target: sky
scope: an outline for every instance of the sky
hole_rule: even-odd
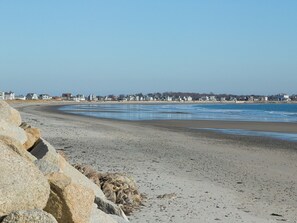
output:
[[[0,0],[0,91],[13,91],[17,94],[25,94],[31,92],[59,95],[64,92],[100,95],[175,91],[205,93],[260,94],[264,95],[282,93],[297,94],[297,0],[179,0],[87,0],[53,0],[49,1],[31,0]]]

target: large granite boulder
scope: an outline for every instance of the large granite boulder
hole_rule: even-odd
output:
[[[21,119],[20,113],[16,110],[10,106],[4,101],[1,101],[0,99],[0,119],[5,120],[7,122],[12,124],[16,126],[20,126],[22,122]]]
[[[8,136],[17,140],[22,144],[23,144],[27,141],[27,137],[25,131],[21,128],[17,126],[13,125],[5,120],[1,119],[1,115],[0,117],[0,135],[7,136]]]
[[[89,222],[91,214],[94,199],[94,195],[93,191],[89,189],[76,184],[72,182],[70,178],[61,173],[53,173],[47,176],[50,183],[51,191],[49,199],[47,204],[44,210],[52,214],[56,218],[59,223],[85,223]]]
[[[0,183],[0,216],[6,215],[14,211],[21,210],[39,209],[43,209],[46,205],[48,198],[49,198],[50,188],[48,181],[33,163],[22,157],[14,151],[7,145],[2,141],[0,141],[0,168],[1,172]]]
[[[27,137],[27,141],[24,144],[25,149],[27,149],[27,150],[33,147],[34,144],[40,139],[41,135],[40,130],[37,128],[26,128],[25,131]]]
[[[61,172],[60,170],[59,163],[59,159],[58,154],[55,149],[52,145],[42,138],[40,138],[30,152],[36,159],[35,164],[40,170],[45,175],[56,172]]]
[[[50,214],[42,210],[36,209],[32,210],[22,210],[13,212],[6,216],[2,222],[3,223],[57,223],[56,219]]]
[[[8,136],[6,136],[0,135],[0,141],[10,147],[10,149],[14,151],[22,157],[26,159],[31,162],[33,162],[37,159],[35,157],[25,150],[25,149],[21,143],[17,140]]]

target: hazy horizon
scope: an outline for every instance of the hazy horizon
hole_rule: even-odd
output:
[[[31,92],[59,95],[64,92],[88,94],[93,93],[97,95],[160,92],[172,91],[205,93],[250,94],[268,95],[281,93],[296,94],[297,72],[297,13],[297,1],[289,0],[285,1],[271,0],[234,1],[230,0],[222,1],[217,0],[211,1],[132,1],[56,1],[8,1],[0,0],[0,22],[1,30],[0,41],[1,45],[0,56],[0,91],[13,91],[17,94],[25,94]]]

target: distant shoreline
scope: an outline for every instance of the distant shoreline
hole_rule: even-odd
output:
[[[50,115],[50,114],[54,117],[64,118],[69,117],[69,119],[76,118],[74,119],[100,121],[100,120],[113,123],[124,123],[139,126],[144,126],[156,128],[166,129],[179,132],[188,132],[192,134],[203,135],[207,137],[222,139],[229,139],[237,141],[239,139],[244,143],[250,144],[251,142],[256,144],[265,145],[268,147],[273,147],[276,145],[284,144],[283,146],[287,145],[288,148],[296,148],[297,143],[285,140],[260,136],[252,136],[229,134],[206,130],[209,129],[239,129],[248,131],[271,132],[280,133],[297,134],[297,123],[281,122],[270,122],[248,121],[234,121],[212,120],[145,120],[137,121],[123,120],[104,118],[93,117],[76,114],[67,113],[58,109],[62,106],[69,105],[69,103],[54,103],[42,104],[38,103],[36,104],[20,104],[15,106],[20,110],[26,110],[27,106],[30,112],[36,111]],[[82,104],[80,103],[70,103],[73,104]]]
[[[147,125],[152,125],[158,127],[172,127],[192,129],[204,129],[208,128],[219,129],[239,129],[255,131],[262,131],[286,133],[297,133],[297,123],[291,122],[268,122],[252,121],[222,120],[136,120],[121,120],[109,118],[103,118],[86,116],[77,114],[73,114],[65,112],[59,109],[60,107],[69,105],[90,104],[88,103],[76,103],[60,102],[58,103],[44,103],[28,104],[28,106],[36,106],[43,111],[55,114],[66,116],[73,116],[86,118],[107,120],[121,122],[141,123]],[[19,107],[21,111],[25,107],[27,107],[26,103],[14,106]],[[140,102],[136,104],[141,104]]]
[[[43,104],[66,104],[64,105],[71,104],[88,104],[92,103],[99,104],[116,104],[120,103],[127,104],[297,104],[297,101],[265,101],[267,102],[261,101],[80,101],[56,100],[6,100],[7,103],[12,104],[36,104],[34,103]]]

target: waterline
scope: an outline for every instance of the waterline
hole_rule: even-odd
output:
[[[289,133],[273,132],[261,131],[257,131],[238,129],[228,129],[210,128],[198,128],[196,129],[211,131],[225,134],[234,135],[251,136],[264,137],[277,139],[294,142],[297,142],[297,134]]]

